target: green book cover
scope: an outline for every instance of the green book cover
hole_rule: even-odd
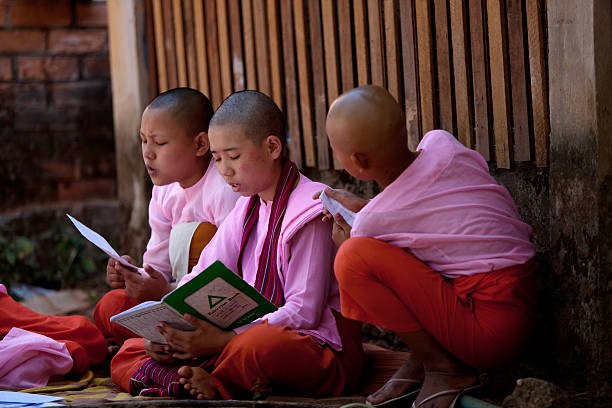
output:
[[[266,314],[274,311],[278,308],[251,286],[220,262],[216,261],[205,270],[183,285],[166,295],[162,300],[178,312],[182,314],[188,313],[205,320],[223,329],[231,329],[245,325]]]

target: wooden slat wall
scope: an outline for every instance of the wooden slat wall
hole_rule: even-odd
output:
[[[149,57],[151,84],[156,86],[151,95],[178,86],[193,86],[208,95],[216,108],[230,93],[244,89],[257,89],[271,96],[287,115],[290,157],[301,166],[325,169],[341,167],[330,150],[325,133],[325,115],[330,105],[339,94],[357,86],[371,83],[387,88],[406,110],[407,144],[414,150],[425,131],[441,128],[453,133],[463,144],[476,150],[502,168],[510,168],[513,162],[533,161],[539,166],[547,166],[549,126],[544,31],[545,1],[539,0],[146,0],[148,49],[155,54]]]

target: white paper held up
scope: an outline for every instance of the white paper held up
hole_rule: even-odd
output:
[[[76,219],[69,214],[66,214],[71,221],[80,233],[88,240],[111,257],[127,268],[137,270],[142,275],[149,278],[149,275],[143,269],[131,264],[121,257],[108,242],[105,238]]]
[[[354,220],[356,214],[345,207],[336,200],[326,194],[324,189],[319,197],[321,201],[323,206],[335,217],[338,212],[352,228]]]

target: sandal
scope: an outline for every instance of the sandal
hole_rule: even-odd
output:
[[[457,394],[455,398],[450,402],[449,408],[454,408],[457,403],[463,395],[463,394],[467,392],[478,388],[482,386],[483,384],[481,380],[478,380],[475,384],[462,388],[451,389],[438,392],[431,395],[425,398],[420,402],[417,405],[415,400],[412,405],[412,408],[419,408],[424,404],[436,398],[453,394]]]
[[[373,407],[384,407],[393,403],[413,397],[416,397],[420,391],[420,387],[419,389],[412,390],[406,393],[396,397],[389,399],[377,404],[372,404],[366,400],[366,405]],[[387,384],[396,383],[401,383],[422,384],[422,380],[409,379],[399,378],[390,378],[381,388],[385,387]]]

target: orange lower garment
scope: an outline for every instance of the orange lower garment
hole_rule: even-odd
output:
[[[72,373],[81,373],[88,369],[90,365],[95,365],[101,363],[107,355],[107,343],[102,334],[90,320],[83,316],[50,316],[37,313],[15,301],[9,296],[0,293],[0,337],[6,335],[11,328],[16,327],[46,336],[65,344],[73,360]]]
[[[124,311],[139,304],[130,298],[124,289],[115,289],[105,294],[95,306],[93,314],[93,319],[96,325],[100,330],[106,339],[110,342],[120,345],[127,339],[139,336],[126,328],[118,324],[110,322],[110,318],[114,315]]]
[[[340,287],[341,302],[343,316],[380,326],[397,333],[405,333],[424,330],[437,340],[443,347],[460,360],[477,369],[486,370],[501,366],[516,359],[527,341],[533,328],[533,262],[485,273],[451,279],[445,278],[413,256],[400,248],[369,237],[356,237],[343,242],[336,256],[334,268]]]
[[[358,385],[362,370],[363,354],[360,341],[355,337],[350,337],[349,330],[340,327],[344,347],[342,352],[337,352],[326,346],[321,346],[313,338],[286,327],[270,325],[265,322],[254,326],[235,336],[226,346],[217,359],[211,374],[214,382],[222,397],[226,399],[251,396],[255,388],[264,393],[271,392],[276,395],[285,395],[317,397],[322,396],[337,396],[344,392],[354,391]],[[142,339],[128,339],[111,362],[111,380],[125,390],[129,390],[130,378],[147,358]]]

